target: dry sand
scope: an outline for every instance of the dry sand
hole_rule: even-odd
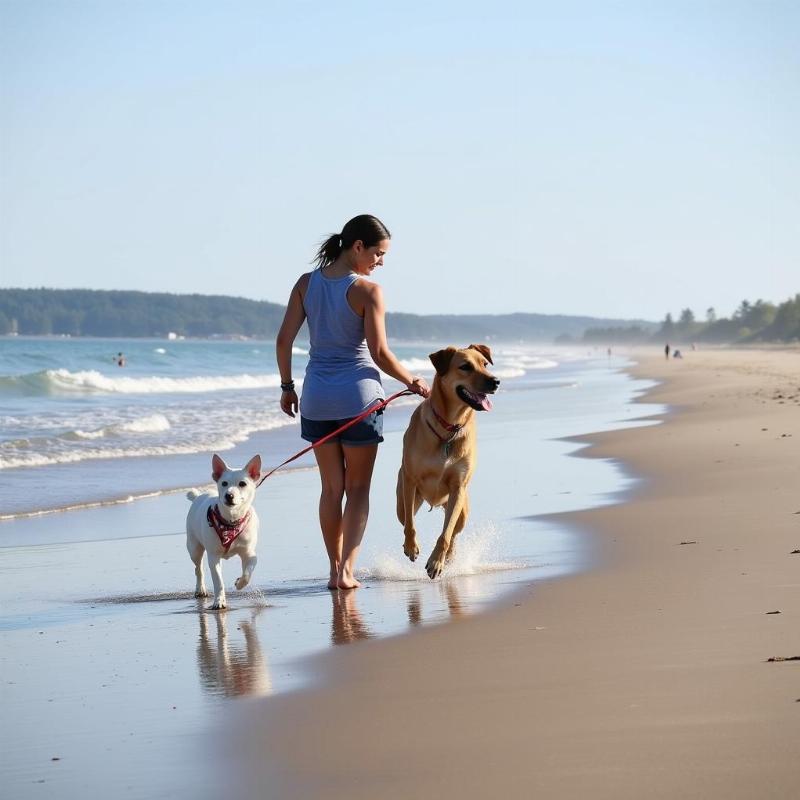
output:
[[[795,797],[800,776],[800,661],[767,661],[800,656],[800,553],[800,484],[800,351],[688,352],[683,362],[642,355],[635,374],[665,381],[645,399],[672,405],[672,411],[661,425],[596,435],[583,456],[619,459],[644,480],[629,502],[569,516],[571,521],[599,539],[600,563],[588,572],[528,588],[490,612],[403,637],[355,645],[325,654],[318,663],[326,678],[321,688],[261,701],[246,711],[237,747],[246,765],[228,763],[228,784],[245,796],[276,798],[481,798],[489,796],[567,798],[782,798]]]

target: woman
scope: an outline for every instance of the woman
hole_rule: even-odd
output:
[[[292,378],[291,353],[294,340],[305,319],[309,320],[310,350],[299,408],[302,438],[314,443],[384,398],[379,369],[425,398],[430,392],[424,379],[409,374],[389,348],[386,339],[383,296],[379,285],[365,279],[382,264],[390,244],[390,232],[374,215],[360,215],[350,220],[338,234],[333,234],[321,245],[315,259],[318,268],[301,276],[292,290],[275,347],[281,379],[281,409],[292,418],[298,410],[298,399]],[[354,578],[354,566],[368,518],[370,486],[378,443],[382,442],[382,412],[375,412],[324,444],[314,449],[322,484],[319,508],[320,524],[330,563],[329,589],[353,589],[362,585]]]

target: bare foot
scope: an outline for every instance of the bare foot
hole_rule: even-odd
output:
[[[327,588],[331,590],[335,590],[339,588],[338,583],[339,572],[340,566],[338,562],[331,561],[330,563],[329,580],[327,584]]]
[[[337,584],[337,588],[346,590],[350,589],[361,588],[362,584],[352,576],[350,577],[342,576],[338,578]]]

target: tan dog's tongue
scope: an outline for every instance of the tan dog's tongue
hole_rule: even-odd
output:
[[[484,411],[488,411],[492,409],[492,404],[488,396],[484,395],[480,401],[480,404]]]

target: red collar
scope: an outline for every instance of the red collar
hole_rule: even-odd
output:
[[[445,448],[445,454],[449,454],[449,446],[458,434],[462,426],[457,426],[456,430],[453,431],[449,437],[444,437],[439,434],[427,419],[426,423],[435,436],[436,436]]]
[[[223,518],[217,504],[207,509],[207,520],[209,524],[215,531],[226,553],[238,536],[239,536],[249,520],[250,514],[250,510],[240,519],[233,523],[229,522]]]
[[[435,409],[432,403],[428,404],[436,420],[451,436],[445,437],[439,434],[429,420],[425,420],[427,425],[433,433],[439,440],[442,445],[443,450],[443,454],[445,458],[449,457],[452,444],[455,439],[464,426],[462,425],[448,423]]]
[[[447,422],[436,410],[432,403],[429,401],[429,406],[437,421],[446,431],[456,433],[463,428],[463,425],[453,424]]]

